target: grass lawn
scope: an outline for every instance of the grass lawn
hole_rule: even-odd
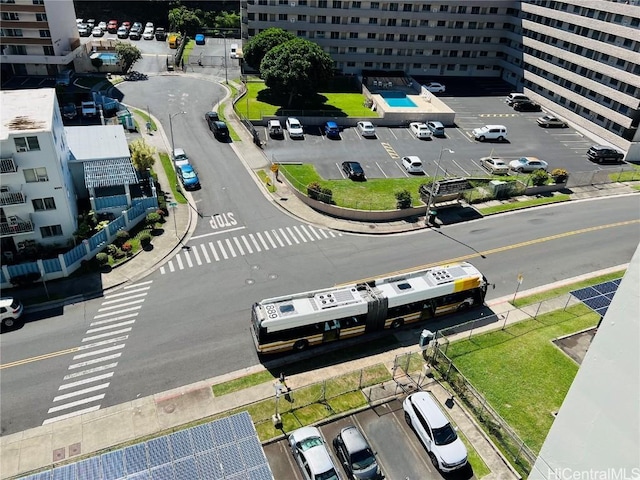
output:
[[[461,372],[487,399],[492,406],[503,417],[534,452],[539,452],[543,442],[553,422],[552,413],[558,411],[578,370],[578,366],[551,343],[552,339],[579,331],[596,325],[600,317],[581,304],[562,311],[556,311],[531,320],[514,324],[503,330],[488,333],[450,344],[447,353]]]
[[[180,190],[178,190],[178,181],[176,173],[174,169],[173,164],[168,154],[161,152],[159,154],[162,165],[167,175],[171,190],[172,195],[176,202],[183,204],[187,203],[186,199]]]
[[[529,200],[510,203],[502,204],[490,207],[482,208],[477,209],[484,215],[495,214],[513,210],[546,204],[568,201],[570,200],[570,195],[566,194],[558,194],[558,195],[539,197],[541,198],[533,198]]]
[[[349,116],[377,118],[377,114],[364,106],[365,97],[361,93],[335,92],[320,92],[311,99],[305,98],[306,102],[302,104],[295,103],[288,107],[288,96],[275,95],[263,82],[248,82],[247,87],[247,96],[239,101],[235,107],[238,112],[251,120],[260,120],[263,116],[284,115],[286,110],[325,110],[327,116],[345,117]]]

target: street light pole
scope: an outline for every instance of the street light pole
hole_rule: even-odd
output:
[[[227,59],[227,54],[228,56],[226,45],[226,36],[227,32],[223,31],[224,52],[224,58],[225,78],[225,84],[229,85],[228,84],[228,78]]]
[[[172,118],[178,115],[185,114],[186,114],[185,110],[177,113],[169,115],[170,130],[171,142],[171,158],[173,162],[175,160],[174,157],[175,148],[173,131],[172,124]]]
[[[429,222],[430,224],[429,220],[431,209],[431,205],[433,197],[435,187],[436,179],[438,174],[443,153],[445,150],[452,154],[456,152],[446,147],[442,147],[439,156],[430,189],[428,199],[427,205],[425,222],[428,226]]]

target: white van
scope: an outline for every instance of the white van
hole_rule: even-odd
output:
[[[479,128],[474,129],[472,133],[475,139],[482,142],[486,140],[493,140],[502,141],[506,139],[507,135],[507,128],[502,125],[486,125]]]
[[[231,44],[230,49],[230,58],[238,58],[238,44],[234,43],[235,44]]]

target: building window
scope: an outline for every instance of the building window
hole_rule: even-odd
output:
[[[396,26],[396,22],[397,22],[395,18],[390,18],[392,19],[388,19],[387,24],[387,26]]]
[[[385,40],[388,41],[394,41],[394,34],[386,34],[385,36]]]
[[[39,30],[39,34],[40,38],[50,38],[51,36],[50,31],[48,30]]]
[[[46,197],[48,198],[36,199],[32,200],[33,207],[35,211],[52,210],[56,209],[55,201],[53,197]]]
[[[44,0],[32,0],[32,3],[35,5],[44,5]]]
[[[25,180],[25,182],[29,183],[49,181],[47,171],[45,167],[37,167],[39,168],[23,169]]]
[[[298,30],[297,32],[297,36],[303,38],[307,36],[307,32],[303,30]]]
[[[409,27],[410,25],[410,20],[408,19],[402,19],[401,22],[401,26],[404,27]]]
[[[353,54],[357,53],[357,47],[348,47],[348,53],[353,53]]]
[[[376,18],[369,18],[369,24],[374,24],[374,25],[378,23],[378,19]]]
[[[282,14],[282,13],[278,15],[278,20],[281,21],[287,21],[288,19],[288,15],[286,14]]]
[[[350,17],[350,23],[353,24],[359,24],[360,22],[360,17]]]
[[[49,226],[46,226],[40,227],[40,232],[42,237],[45,238],[51,237],[62,236],[62,230],[61,225],[53,225]]]
[[[325,31],[317,31],[316,33],[316,37],[320,39],[324,39],[325,37]]]
[[[408,40],[408,35],[406,34],[400,34],[399,39],[400,42],[407,42]]]
[[[366,53],[369,54],[374,54],[374,48],[372,47],[366,47]]]
[[[367,39],[376,39],[376,33],[370,32],[367,35]]]
[[[21,29],[3,29],[3,32],[4,36],[11,37],[21,37],[23,36],[22,31]]]
[[[318,16],[317,19],[317,23],[324,24],[326,23],[326,16]]]
[[[268,15],[265,13],[259,13],[258,16],[258,20],[260,21],[264,21],[264,22],[268,21]]]
[[[2,20],[11,21],[19,21],[19,14],[14,12],[2,12]]]
[[[331,23],[334,24],[340,24],[340,17],[338,16],[332,16]]]
[[[333,39],[339,39],[340,37],[340,36],[339,32],[331,32],[330,38]]]
[[[55,54],[54,50],[52,46],[43,46],[43,52],[45,56],[54,56]]]
[[[297,20],[302,22],[306,22],[307,20],[307,16],[303,14],[299,15],[298,14]]]
[[[408,3],[405,3],[403,6],[403,11],[406,12],[411,12],[412,10],[412,4]]]
[[[373,9],[379,9],[379,2],[371,2],[370,8]]]
[[[384,55],[389,56],[393,54],[393,49],[391,48],[385,48],[384,51]]]
[[[399,10],[398,5],[397,3],[390,3],[389,6],[389,10],[392,11],[397,11]]]
[[[350,32],[349,37],[351,39],[357,39],[358,37],[358,33],[360,32]]]
[[[333,3],[333,8],[342,8],[342,1],[340,0],[334,0]]]
[[[426,35],[421,34],[417,36],[417,40],[420,41],[426,41]]]
[[[36,151],[40,150],[38,139],[36,136],[31,136],[27,137],[14,137],[14,141],[17,152]]]
[[[318,7],[321,8],[327,8],[327,0],[319,0],[318,3]]]
[[[422,68],[422,64],[420,63],[413,63],[412,66],[413,69],[418,69]]]
[[[351,5],[352,8],[357,9],[361,8],[361,1],[353,1]]]

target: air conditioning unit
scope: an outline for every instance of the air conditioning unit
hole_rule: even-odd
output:
[[[296,21],[296,19],[294,18],[290,18],[290,22],[293,23],[297,22]]]
[[[291,1],[290,4],[291,7],[295,7],[296,6],[296,2],[295,1]]]

